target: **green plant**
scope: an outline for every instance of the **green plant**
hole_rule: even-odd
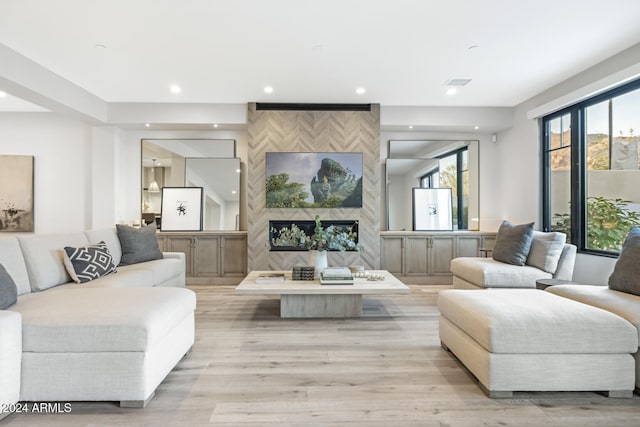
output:
[[[629,201],[623,200],[618,198],[614,199],[608,199],[600,197],[588,197],[587,202],[587,247],[591,249],[597,249],[606,251],[619,252],[623,242],[632,227],[640,225],[640,215],[636,212],[629,209],[628,206]],[[569,240],[571,236],[571,219],[569,214],[554,214],[553,218],[554,220],[553,230],[566,233]]]
[[[314,232],[309,236],[301,229],[294,224],[290,227],[284,227],[279,230],[272,229],[272,232],[279,234],[274,239],[274,246],[282,246],[303,247],[309,250],[317,250],[322,251],[326,250],[351,251],[357,251],[362,250],[362,246],[357,242],[357,234],[352,227],[337,225],[332,225],[323,229],[319,216],[316,215]]]

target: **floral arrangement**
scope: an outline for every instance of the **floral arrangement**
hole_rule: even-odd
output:
[[[272,229],[272,232],[279,234],[273,240],[274,246],[280,246],[303,247],[309,250],[314,250],[323,251],[327,250],[350,251],[358,251],[363,249],[361,245],[357,242],[357,234],[352,227],[333,225],[323,229],[319,216],[316,216],[314,233],[309,236],[301,229],[297,225],[293,224],[289,227],[284,227],[279,230]]]

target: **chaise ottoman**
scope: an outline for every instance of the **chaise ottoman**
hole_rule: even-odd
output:
[[[56,289],[24,295],[9,310],[22,314],[22,378],[20,392],[20,401],[119,401],[122,407],[144,407],[154,395],[155,389],[194,344],[194,314],[196,299],[193,291],[183,288],[112,288]]]
[[[635,364],[632,354],[638,350],[638,335],[633,325],[613,313],[539,290],[505,289],[491,292],[479,292],[472,290],[444,290],[438,296],[438,307],[440,311],[439,332],[443,348],[452,352],[478,380],[482,389],[492,398],[511,398],[514,391],[605,391],[611,397],[631,397],[634,389],[635,377]]]

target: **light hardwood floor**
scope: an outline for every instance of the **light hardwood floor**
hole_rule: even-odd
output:
[[[280,319],[278,296],[235,296],[232,286],[190,287],[197,292],[196,341],[192,353],[180,363],[158,388],[155,397],[145,409],[121,409],[114,403],[72,403],[69,414],[14,414],[0,422],[4,426],[185,426],[198,425],[243,426],[253,425],[284,426],[332,425],[393,426],[640,426],[640,395],[629,399],[610,399],[595,393],[517,393],[514,399],[492,400],[483,394],[470,374],[448,353],[441,349],[438,337],[437,291],[447,287],[412,285],[410,295],[371,295],[364,299],[364,317],[356,319],[316,320]]]

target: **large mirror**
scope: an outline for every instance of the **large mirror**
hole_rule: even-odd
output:
[[[153,221],[160,227],[161,221],[161,196],[163,187],[203,187],[203,230],[239,230],[240,178],[241,167],[240,159],[235,157],[235,140],[142,139],[142,217],[147,224]]]
[[[390,140],[388,146],[388,156],[386,163],[387,230],[413,230],[414,219],[413,198],[413,188],[452,188],[453,221],[452,228],[456,230],[471,229],[478,229],[479,205],[479,142],[475,140]]]

